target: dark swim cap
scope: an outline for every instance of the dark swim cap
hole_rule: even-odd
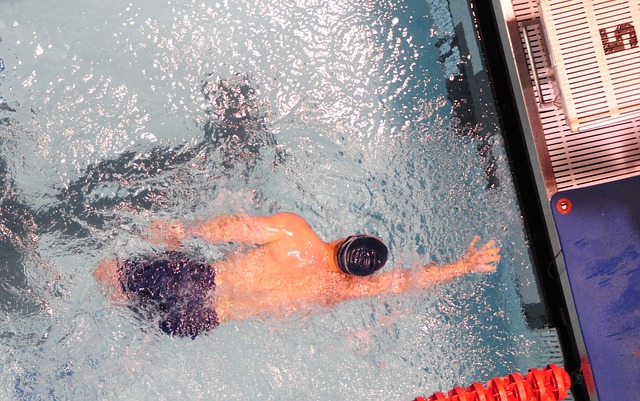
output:
[[[354,235],[348,237],[339,248],[338,253],[338,265],[343,272],[357,276],[366,276],[372,274],[384,266],[388,255],[388,250],[385,244],[381,242],[378,238],[366,235]]]

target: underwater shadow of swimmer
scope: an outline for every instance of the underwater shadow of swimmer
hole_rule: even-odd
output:
[[[166,188],[162,185],[153,185],[154,180],[159,181],[168,172],[197,159],[199,163],[205,162],[222,177],[227,176],[240,167],[245,179],[261,157],[262,152],[266,147],[274,151],[274,166],[283,161],[283,155],[277,147],[275,138],[266,128],[265,120],[260,110],[259,101],[248,77],[243,74],[237,74],[229,78],[202,82],[201,90],[208,105],[203,140],[193,146],[181,145],[174,147],[157,147],[142,153],[130,151],[122,153],[116,159],[104,160],[86,168],[85,174],[69,183],[56,198],[60,201],[56,205],[40,213],[38,220],[42,226],[70,235],[87,235],[89,227],[100,228],[104,226],[114,208],[123,205],[134,210],[151,210],[164,195]],[[104,193],[117,193],[113,196],[104,196]]]
[[[229,170],[242,161],[250,168],[254,166],[262,149],[266,147],[275,149],[274,165],[282,162],[282,155],[279,151],[274,136],[269,132],[254,89],[248,77],[243,74],[237,74],[229,78],[222,80],[207,80],[200,86],[206,102],[211,106],[207,111],[207,121],[204,127],[205,142],[212,144],[220,153],[219,165],[225,170]]]
[[[24,269],[26,255],[35,252],[36,244],[36,226],[33,217],[35,213],[30,207],[20,200],[17,192],[16,184],[11,177],[7,161],[4,154],[0,152],[0,312],[3,316],[13,314],[22,317],[40,313],[43,309],[42,303],[29,285],[29,281]],[[0,132],[12,129],[16,122],[8,117],[1,117],[0,122]],[[7,325],[0,330],[0,337],[11,338],[16,335],[13,325]],[[0,111],[16,112],[5,103],[0,102]],[[4,149],[4,135],[0,135],[0,149]]]

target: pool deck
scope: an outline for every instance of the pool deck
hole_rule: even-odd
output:
[[[632,105],[630,114],[623,118],[605,118],[591,126],[573,121],[566,87],[561,83],[562,76],[573,72],[562,70],[556,47],[550,46],[550,27],[555,25],[546,8],[554,0],[492,0],[495,28],[500,41],[505,73],[511,82],[510,94],[533,178],[532,191],[536,192],[549,243],[554,260],[556,278],[562,293],[564,314],[567,318],[576,355],[565,354],[566,358],[580,359],[566,363],[580,368],[574,375],[574,397],[594,401],[635,400],[640,392],[640,233],[640,120],[634,113],[640,113],[640,105]],[[619,56],[637,59],[640,55],[640,47],[633,43],[634,35],[627,35]],[[600,27],[600,35],[621,27],[634,29],[638,16],[631,11],[631,23]],[[554,8],[593,6],[596,0],[572,0]],[[602,63],[586,55],[583,62],[594,68],[602,68]],[[635,11],[635,0],[616,2]],[[595,51],[607,55],[606,38],[601,37],[604,50],[596,46]],[[602,85],[604,92],[611,91],[611,84],[606,82]],[[640,74],[640,70],[634,75],[629,75],[630,85]],[[610,3],[599,2],[598,7],[608,7]],[[476,8],[487,6],[477,3]],[[580,22],[575,27],[585,26]]]

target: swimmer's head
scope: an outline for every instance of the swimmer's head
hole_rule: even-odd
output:
[[[372,274],[384,266],[388,256],[388,250],[385,244],[381,242],[378,238],[366,235],[354,235],[348,237],[339,247],[337,256],[339,268],[345,273],[357,276],[367,276]]]

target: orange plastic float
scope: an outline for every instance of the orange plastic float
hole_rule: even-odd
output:
[[[517,372],[501,378],[495,378],[488,381],[486,387],[477,382],[466,388],[456,387],[446,395],[439,391],[427,398],[417,397],[412,401],[557,401],[564,400],[568,395],[568,390],[571,384],[569,375],[564,369],[554,364],[550,364],[544,369],[531,368],[524,377]]]

